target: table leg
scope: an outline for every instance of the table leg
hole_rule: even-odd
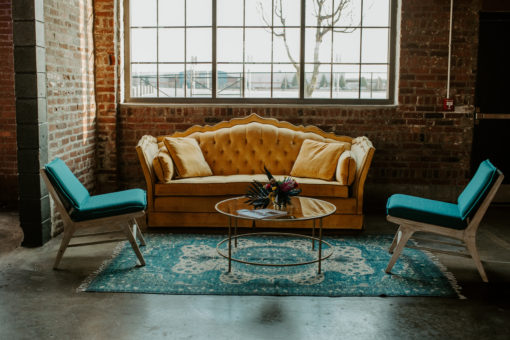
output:
[[[237,248],[238,243],[237,236],[238,219],[239,218],[235,218],[234,227],[235,247]]]
[[[318,262],[318,273],[321,274],[321,270],[322,252],[322,218],[320,218],[319,221],[319,246],[318,257],[319,255]]]
[[[312,250],[316,249],[315,248],[315,240],[313,239],[315,236],[316,220],[317,219],[313,219],[312,236]]]
[[[228,271],[230,274],[231,270],[231,246],[232,234],[231,236],[232,222],[232,218],[233,217],[229,216],[229,222],[228,237],[229,241],[228,248]]]

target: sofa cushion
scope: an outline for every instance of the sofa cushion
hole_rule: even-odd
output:
[[[331,180],[335,174],[339,158],[345,148],[343,144],[339,143],[327,143],[310,140],[304,140],[293,167],[290,173],[291,176],[300,177],[314,178],[326,180]]]
[[[338,161],[336,172],[336,179],[340,184],[345,185],[351,185],[354,181],[356,174],[356,162],[350,151],[347,150],[342,153]]]
[[[160,182],[165,183],[169,182],[173,178],[174,172],[174,167],[172,159],[169,153],[167,148],[163,145],[159,150],[153,160],[153,168],[157,178]]]
[[[315,132],[303,131],[297,131],[287,128],[253,122],[246,124],[242,124],[210,131],[206,129],[198,129],[186,136],[197,140],[208,164],[215,175],[262,174],[265,165],[273,175],[289,175],[304,140],[309,139],[324,142],[335,142],[342,143],[348,151],[351,147],[351,137],[342,136],[337,140],[326,138]],[[165,137],[158,137],[162,141]]]
[[[176,166],[179,177],[183,178],[194,177],[211,176],[212,172],[202,153],[197,141],[193,138],[179,137],[175,138],[167,137],[164,142]]]
[[[433,200],[423,198],[419,197],[401,194],[394,194],[387,200],[387,214],[391,216],[410,220],[425,223],[458,229],[462,229],[466,227],[467,223],[462,219],[457,205],[456,204]]]
[[[267,183],[267,176],[260,174],[257,175],[241,175],[219,176],[212,176],[191,178],[175,179],[166,184],[160,183],[155,183],[155,196],[219,196],[223,195],[236,196],[245,195],[249,186],[254,179],[262,183]],[[327,181],[319,179],[303,178],[295,178],[302,190],[301,196],[324,197],[348,197],[349,187],[345,185],[341,185],[336,181]],[[275,176],[276,179],[283,179],[283,176]]]

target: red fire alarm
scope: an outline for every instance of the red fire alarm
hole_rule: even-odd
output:
[[[454,111],[454,100],[452,99],[447,98],[443,99],[443,111]]]

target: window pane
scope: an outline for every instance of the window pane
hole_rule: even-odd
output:
[[[361,98],[380,99],[388,99],[388,84],[387,80],[388,72],[388,67],[385,65],[362,65],[361,70]]]
[[[219,64],[217,68],[218,68],[217,82],[217,96],[225,98],[242,98],[243,70],[243,64]]]
[[[184,97],[184,64],[166,64],[162,65],[159,65],[159,87],[160,85],[159,96],[162,97]]]
[[[157,29],[149,28],[141,28],[139,29],[131,29],[131,62],[157,62]]]
[[[263,18],[266,18],[267,22],[270,23],[272,22],[272,0],[245,0],[245,4],[246,8],[245,13],[245,26],[257,26],[266,27]]]
[[[187,61],[192,62],[212,62],[212,45],[211,28],[188,28],[186,34],[186,47],[187,51],[186,52],[187,56],[186,57]]]
[[[342,31],[333,33],[333,62],[338,63],[359,63],[360,59],[360,29],[338,29]]]
[[[318,1],[320,0],[306,0],[306,4],[305,23],[306,26],[324,26],[328,25],[326,19],[323,19],[317,22],[317,18],[332,14],[332,10],[333,0]]]
[[[159,0],[159,26],[184,26],[184,0]]]
[[[306,64],[305,67],[305,97],[310,98],[330,98],[331,80],[331,64]]]
[[[130,21],[130,26],[156,26],[157,21],[156,20],[157,11],[156,0],[130,0],[130,14],[131,12]]]
[[[363,5],[363,26],[389,26],[389,0],[364,0]]]
[[[297,28],[289,28],[285,30],[286,32],[286,39],[287,43],[285,44],[283,37],[274,37],[273,58],[273,62],[292,62],[287,53],[286,45],[288,46],[292,59],[297,63],[299,63],[300,39],[300,30]],[[283,29],[275,29],[277,33],[283,33]]]
[[[212,22],[212,0],[186,0],[186,26],[211,26]]]
[[[217,26],[243,26],[243,1],[237,0],[217,0]]]
[[[246,64],[246,83],[245,98],[254,98],[258,97],[263,98],[271,98],[271,64]]]
[[[339,6],[343,7],[339,16],[336,16],[337,20],[332,24],[335,26],[348,27],[355,26],[357,27],[361,25],[361,0],[335,0],[335,9],[339,7]],[[363,0],[364,6],[367,0]],[[376,0],[374,1],[380,1]]]
[[[131,97],[157,97],[157,64],[135,64],[131,66]]]
[[[211,97],[212,81],[212,69],[211,64],[188,64],[187,67],[186,78],[186,84],[185,88],[187,97]]]
[[[163,28],[159,30],[159,62],[184,62],[184,28],[175,28],[171,29]]]
[[[298,76],[296,70],[293,65],[287,64],[277,64],[273,66],[273,98],[299,98],[299,81]]]
[[[301,0],[284,0],[280,1],[274,1],[274,26],[300,26],[300,18]]]
[[[388,60],[388,37],[389,29],[373,29],[363,29],[362,38],[362,62],[367,63],[386,63]]]
[[[218,62],[243,62],[243,33],[242,29],[236,28],[218,28],[217,33],[217,56]]]
[[[332,97],[339,99],[357,99],[359,95],[358,93],[359,89],[359,65],[333,65],[333,93]]]
[[[319,48],[317,54],[315,50],[316,44],[316,28],[306,28],[305,33],[306,34],[305,41],[305,62],[310,63],[327,63],[331,62],[331,31],[325,34],[322,38],[322,40],[318,42]]]
[[[246,46],[245,44],[246,56],[246,61],[253,62],[271,62],[271,33],[265,29],[261,28],[247,28],[245,32]]]

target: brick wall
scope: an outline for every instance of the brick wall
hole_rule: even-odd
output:
[[[115,38],[118,34],[118,11],[117,2],[113,0],[94,0],[95,25],[94,30],[95,46],[95,76],[96,81],[95,88],[97,107],[97,143],[96,147],[97,159],[97,166],[96,170],[98,186],[100,191],[111,191],[112,183],[116,183],[118,170],[117,161],[117,112],[119,99],[118,92],[119,84],[117,80],[120,62],[118,45]]]
[[[380,206],[382,200],[394,191],[407,192],[444,199],[452,199],[470,176],[470,157],[473,122],[472,118],[477,46],[479,0],[468,0],[455,3],[452,59],[451,94],[456,103],[456,111],[451,113],[442,112],[442,99],[446,94],[449,16],[449,2],[440,0],[402,0],[399,66],[398,105],[386,107],[243,106],[135,105],[122,104],[118,117],[110,116],[107,121],[98,120],[98,151],[98,163],[105,164],[111,156],[106,150],[111,150],[110,129],[116,130],[117,136],[118,168],[110,164],[112,173],[118,169],[117,181],[124,187],[143,185],[140,166],[136,157],[135,146],[139,138],[145,134],[159,135],[185,129],[195,124],[210,124],[255,112],[260,115],[289,121],[295,124],[314,124],[326,131],[353,136],[366,135],[373,141],[376,151],[366,188],[366,203]],[[107,107],[115,97],[111,92],[106,97],[96,97],[99,107]],[[101,31],[113,31],[109,21],[104,18],[96,21]],[[96,73],[97,81],[113,80],[111,70]],[[108,58],[96,56],[96,69],[101,69],[109,62]],[[113,41],[102,41],[103,47],[108,46],[109,50],[115,52]],[[113,1],[97,1],[103,6]]]
[[[49,159],[60,158],[65,161],[72,171],[89,190],[93,190],[95,183],[94,171],[95,163],[95,134],[96,107],[94,95],[94,81],[93,16],[92,0],[45,0],[44,7],[46,51],[47,93],[48,137]]]
[[[0,0],[0,60],[3,60],[0,64],[0,189],[0,207],[6,206],[10,208],[17,206],[18,187],[17,170],[16,118],[14,84],[13,36],[11,0]]]

